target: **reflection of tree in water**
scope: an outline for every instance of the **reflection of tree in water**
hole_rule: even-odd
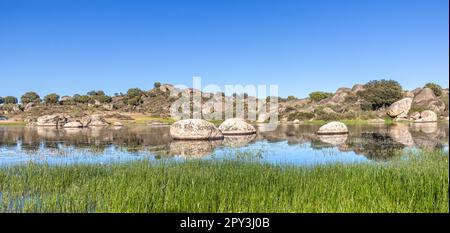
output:
[[[393,140],[389,135],[375,132],[371,132],[369,133],[362,133],[360,139],[354,139],[348,141],[348,145],[358,154],[362,154],[369,159],[377,161],[386,161],[392,159],[401,155],[402,150],[405,146],[402,144]]]

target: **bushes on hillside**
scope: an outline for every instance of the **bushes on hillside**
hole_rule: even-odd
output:
[[[28,92],[21,96],[21,100],[22,104],[27,105],[25,104],[32,103],[39,103],[41,100],[39,95],[35,92]]]
[[[156,89],[161,87],[161,83],[159,82],[155,82],[154,85],[155,90]]]
[[[315,117],[314,113],[308,112],[296,112],[288,115],[288,121],[292,121],[297,119],[300,120],[309,120],[314,118]]]
[[[127,92],[127,98],[124,99],[124,103],[129,105],[133,105],[135,106],[141,103],[141,97],[144,93],[145,92],[138,88],[130,88]]]
[[[90,101],[90,97],[87,95],[83,95],[75,94],[73,97],[73,101],[77,103],[80,103],[85,104],[89,102]]]
[[[297,97],[293,96],[288,96],[287,99],[289,101],[297,100]]]
[[[44,102],[47,104],[53,105],[54,104],[58,104],[59,102],[60,96],[55,93],[53,93],[46,95],[44,98]]]
[[[128,97],[130,98],[137,97],[141,97],[144,93],[145,92],[138,88],[130,88],[127,92]]]
[[[3,104],[4,102],[4,98],[2,97],[0,97],[0,104]]]
[[[317,102],[318,102],[324,99],[331,97],[333,94],[328,92],[316,91],[315,92],[311,92],[309,95],[309,97],[312,101]]]
[[[357,93],[364,101],[361,107],[365,110],[376,110],[380,108],[388,106],[395,102],[399,100],[403,97],[403,91],[401,85],[397,81],[391,80],[386,80],[374,80],[369,82],[364,85],[364,90]]]
[[[108,103],[112,102],[112,97],[111,97],[107,95],[102,91],[101,90],[99,91],[91,91],[86,94],[90,97],[90,99],[89,101],[95,102],[95,100],[101,103]]]
[[[7,96],[3,98],[3,103],[6,104],[16,104],[18,103],[18,99],[16,97],[12,96]]]
[[[433,91],[436,96],[441,96],[442,94],[442,87],[440,85],[433,83],[428,83],[424,86],[431,89],[432,91],[433,89]]]
[[[349,104],[354,103],[358,101],[358,96],[356,94],[350,93],[349,94],[345,96],[344,103],[345,103]]]

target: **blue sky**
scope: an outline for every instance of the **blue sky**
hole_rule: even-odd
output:
[[[398,80],[405,89],[413,89],[431,81],[448,88],[449,66],[449,8],[447,0],[299,0],[295,1],[239,0],[208,1],[196,0],[123,1],[113,0],[41,1],[0,0],[0,96],[13,95],[18,96],[31,89],[42,95],[53,92],[63,95],[87,92],[94,89],[101,89],[108,93],[125,92],[130,87],[150,89],[155,81],[166,83],[192,85],[192,76],[201,76],[204,84],[278,84],[280,96],[294,95],[302,98],[314,90],[333,91],[341,87],[383,78]]]

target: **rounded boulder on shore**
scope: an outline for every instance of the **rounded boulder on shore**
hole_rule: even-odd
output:
[[[415,120],[415,122],[419,123],[424,122],[437,122],[438,118],[436,113],[430,110],[425,110],[420,113],[420,119]]]
[[[81,123],[77,121],[73,121],[73,122],[66,123],[63,127],[64,128],[81,128],[83,127],[82,123]]]
[[[243,135],[254,134],[256,133],[256,129],[251,125],[244,120],[239,118],[231,118],[226,120],[219,126],[219,130],[221,131],[223,135]]]
[[[180,140],[215,140],[224,138],[223,134],[217,129],[215,125],[207,121],[200,119],[188,119],[184,120],[181,120],[174,123],[170,126],[170,134],[173,139]]]
[[[340,134],[346,134],[349,132],[347,127],[344,123],[336,121],[332,121],[334,122],[330,122],[320,127],[318,131],[317,130],[317,134],[321,135]]]

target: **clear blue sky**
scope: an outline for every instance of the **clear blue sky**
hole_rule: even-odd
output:
[[[302,98],[314,90],[333,91],[340,87],[384,78],[398,80],[405,89],[411,89],[432,81],[448,88],[449,68],[449,10],[448,0],[327,0],[281,1],[253,0],[220,0],[208,1],[192,0],[128,1],[106,0],[48,1],[0,0],[0,96],[13,95],[18,96],[31,89],[42,95],[53,92],[63,95],[81,93],[94,89],[101,89],[108,93],[125,92],[130,86],[149,90],[155,81],[191,85],[191,76],[201,76],[204,84],[278,84],[281,96],[294,95]]]

